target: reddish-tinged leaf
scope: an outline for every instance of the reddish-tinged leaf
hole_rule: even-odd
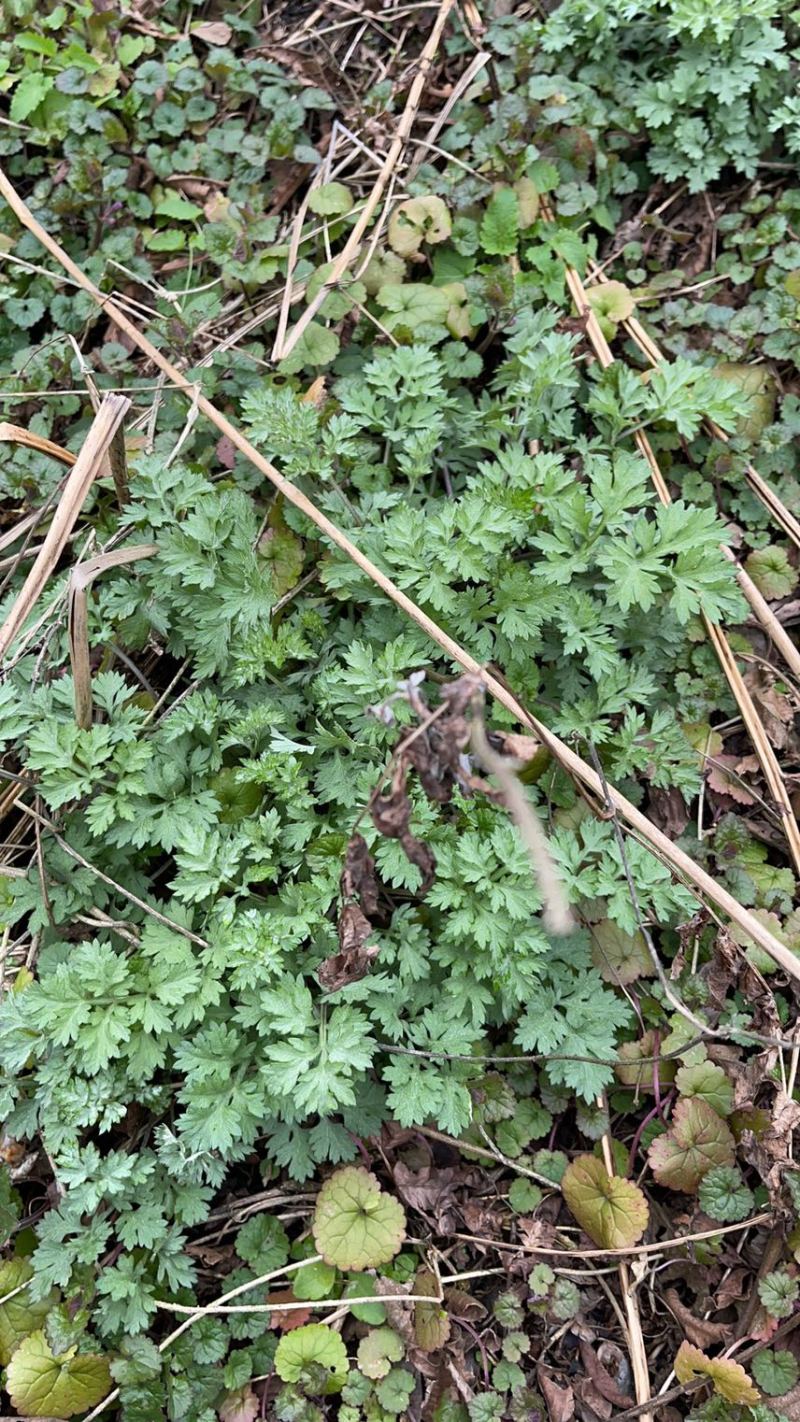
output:
[[[701,1376],[708,1377],[713,1384],[714,1391],[732,1404],[754,1406],[760,1402],[759,1393],[742,1366],[730,1359],[713,1359],[685,1340],[680,1347],[674,1363],[675,1376],[683,1385]]]
[[[661,1184],[686,1193],[694,1193],[704,1175],[714,1166],[732,1164],[735,1157],[734,1139],[727,1125],[702,1098],[680,1099],[675,1109],[669,1131],[652,1142],[648,1151],[648,1159],[656,1179]]]

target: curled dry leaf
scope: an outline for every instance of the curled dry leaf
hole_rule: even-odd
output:
[[[425,1352],[434,1352],[444,1346],[450,1335],[450,1322],[447,1311],[440,1299],[440,1285],[433,1273],[429,1269],[421,1268],[417,1272],[414,1282],[414,1294],[430,1295],[431,1303],[416,1302],[414,1314],[414,1331],[416,1344]]]
[[[378,945],[368,945],[367,940],[372,932],[372,925],[356,904],[348,904],[341,911],[338,927],[340,951],[323,961],[317,970],[318,980],[326,992],[335,992],[349,983],[357,981],[365,976],[379,951]]]
[[[623,1408],[631,1406],[633,1402],[631,1396],[622,1390],[603,1364],[588,1341],[581,1339],[580,1346],[581,1359],[588,1375],[599,1394],[608,1402],[617,1407]]]
[[[680,1299],[675,1288],[669,1288],[664,1291],[664,1300],[678,1322],[690,1343],[702,1348],[729,1341],[732,1335],[732,1325],[698,1319]]]
[[[379,912],[380,882],[376,874],[374,859],[369,851],[365,840],[358,832],[351,837],[347,847],[345,865],[341,879],[341,890],[343,897],[357,899],[365,915],[371,919]]]

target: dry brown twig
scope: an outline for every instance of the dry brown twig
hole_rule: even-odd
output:
[[[74,527],[93,482],[101,471],[112,441],[131,403],[127,397],[109,394],[105,396],[67,480],[44,541],[15,602],[0,629],[0,658],[6,653],[38,600],[55,566]]]
[[[246,436],[165,357],[113,302],[98,289],[36,219],[1,169],[0,192],[23,224],[92,297],[158,369],[162,370],[173,384],[197,402],[197,407],[284,496],[339,548],[461,668],[478,676],[492,696],[532,732],[570,774],[602,801],[605,792],[598,773],[526,709],[498,678],[486,672],[478,661],[443,630],[390,579],[307,496],[280,473]],[[697,893],[706,896],[768,953],[794,981],[800,981],[800,960],[722,886],[611,785],[607,790],[627,830],[635,832],[641,840]]]

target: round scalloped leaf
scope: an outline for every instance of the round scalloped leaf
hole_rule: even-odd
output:
[[[649,1215],[648,1205],[643,1192],[636,1184],[621,1177],[610,1175],[604,1163],[593,1155],[577,1157],[567,1168],[562,1181],[562,1190],[566,1201],[574,1217],[589,1236],[599,1246],[605,1248],[622,1248],[631,1246],[640,1240],[647,1226]]]
[[[0,1364],[6,1366],[19,1343],[40,1327],[58,1295],[54,1291],[44,1299],[35,1303],[30,1301],[28,1291],[24,1290],[12,1298],[6,1297],[31,1280],[34,1271],[26,1259],[11,1258],[0,1265],[0,1297],[7,1300],[0,1305]]]
[[[289,1239],[280,1221],[272,1215],[262,1212],[251,1217],[237,1233],[234,1246],[237,1255],[259,1275],[282,1268],[289,1260]]]
[[[784,548],[778,545],[769,545],[751,553],[745,561],[745,569],[765,598],[769,600],[779,599],[788,596],[796,588],[798,580],[797,570],[793,567]]]
[[[729,1359],[712,1359],[692,1344],[683,1341],[674,1362],[674,1370],[677,1380],[684,1385],[699,1376],[708,1377],[713,1384],[714,1391],[730,1403],[751,1406],[757,1405],[760,1401],[759,1394],[742,1366]]]
[[[700,1181],[713,1167],[733,1164],[735,1157],[734,1139],[727,1125],[701,1097],[678,1100],[669,1130],[652,1142],[648,1150],[648,1159],[656,1179],[660,1184],[688,1193],[695,1193]]]
[[[311,211],[318,215],[329,216],[336,216],[343,215],[350,211],[354,203],[353,195],[343,183],[334,181],[323,184],[310,192],[308,198],[308,205]]]
[[[7,1389],[17,1413],[26,1417],[45,1416],[66,1419],[93,1408],[111,1389],[112,1382],[108,1359],[96,1354],[79,1354],[74,1347],[62,1355],[54,1356],[43,1331],[38,1330],[23,1340],[15,1350],[7,1369]]]
[[[677,1071],[675,1083],[681,1096],[685,1098],[701,1098],[720,1116],[727,1117],[732,1110],[734,1103],[734,1091],[733,1084],[721,1067],[707,1061],[695,1065],[683,1066]]]
[[[450,1335],[451,1327],[448,1315],[440,1300],[440,1286],[434,1274],[429,1269],[421,1268],[416,1275],[412,1292],[418,1295],[430,1296],[430,1303],[418,1301],[415,1305],[414,1316],[414,1331],[416,1344],[425,1352],[433,1352],[443,1347]]]
[[[609,918],[591,926],[592,960],[604,980],[615,985],[627,985],[642,977],[654,976],[654,969],[643,933],[628,934]]]
[[[765,1349],[752,1359],[752,1371],[758,1385],[762,1391],[772,1397],[781,1397],[796,1386],[800,1373],[797,1362],[793,1355],[786,1350],[777,1350]]]
[[[316,1248],[326,1261],[345,1271],[375,1268],[391,1260],[398,1252],[405,1237],[405,1214],[399,1202],[383,1192],[376,1177],[363,1167],[347,1166],[335,1172],[324,1184],[318,1195],[313,1223],[313,1232]]]
[[[405,1349],[402,1339],[394,1330],[388,1327],[380,1327],[371,1330],[359,1343],[357,1354],[358,1367],[366,1377],[376,1380],[387,1376],[393,1363],[400,1361],[404,1357]]]
[[[629,289],[620,281],[609,281],[590,288],[586,292],[588,303],[594,312],[603,333],[610,340],[615,333],[618,323],[631,316],[635,308],[635,300]]]
[[[447,206],[439,196],[427,195],[404,201],[396,208],[389,223],[388,234],[389,245],[400,257],[408,257],[418,252],[423,243],[437,244],[447,239],[451,231],[451,219]]]
[[[700,1182],[698,1189],[698,1197],[701,1208],[713,1220],[724,1223],[743,1220],[754,1207],[754,1195],[746,1184],[740,1171],[737,1166],[718,1166],[709,1170]]]
[[[324,1324],[309,1324],[284,1334],[276,1349],[274,1365],[279,1377],[286,1382],[296,1382],[301,1379],[320,1396],[340,1392],[348,1375],[347,1351],[339,1333]]]

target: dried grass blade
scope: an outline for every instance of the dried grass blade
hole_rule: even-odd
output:
[[[303,492],[286,479],[227,417],[155,347],[110,298],[102,294],[39,223],[0,168],[0,191],[21,221],[118,326],[171,382],[197,403],[198,408],[277,489],[338,547],[461,668],[478,676],[495,699],[532,732],[575,779],[592,791],[601,803],[609,796],[626,826],[699,894],[706,896],[774,959],[794,980],[800,982],[800,960],[722,886],[611,785],[605,785],[594,769],[535,717],[518,700],[497,678],[490,674],[380,570]]]
[[[16,600],[0,629],[0,657],[4,656],[38,600],[77,520],[88,493],[102,465],[112,439],[130,405],[126,396],[107,394],[90,428],[83,446],[71,470],[43,544]]]
[[[158,551],[155,544],[144,544],[96,556],[73,568],[68,585],[68,630],[74,689],[74,709],[76,724],[83,729],[91,728],[93,706],[88,624],[88,612],[87,591],[96,577],[105,570],[153,556]]]
[[[68,465],[74,465],[77,456],[65,448],[44,437],[36,435],[24,428],[5,421],[0,421],[0,441],[15,442],[49,455]]]

